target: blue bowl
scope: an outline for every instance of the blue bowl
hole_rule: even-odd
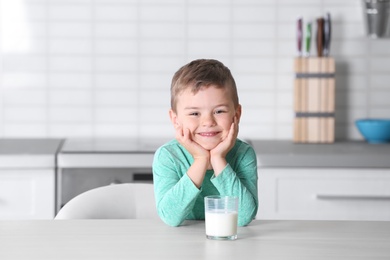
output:
[[[355,122],[357,127],[367,142],[372,143],[385,143],[390,142],[390,119],[360,119]]]

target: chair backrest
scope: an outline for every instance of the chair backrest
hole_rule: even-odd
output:
[[[125,184],[117,184],[96,188],[85,192],[77,196],[72,199],[62,207],[54,219],[136,219],[140,218],[147,219],[153,219],[158,218],[154,196],[153,184],[149,183],[127,183]]]

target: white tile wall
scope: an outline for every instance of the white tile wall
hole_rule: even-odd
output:
[[[30,0],[0,0],[0,137],[97,137],[101,136],[126,137],[173,137],[173,131],[168,117],[170,80],[173,74],[180,66],[196,58],[217,58],[231,68],[237,82],[243,110],[240,132],[242,138],[292,139],[292,114],[293,59],[295,55],[295,20],[302,15],[305,20],[314,19],[330,11],[333,18],[333,39],[331,51],[336,60],[337,78],[336,138],[361,139],[354,125],[354,120],[363,117],[390,117],[390,39],[370,40],[365,37],[360,0],[262,0]]]

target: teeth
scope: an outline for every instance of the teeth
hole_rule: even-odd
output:
[[[216,134],[215,132],[210,132],[212,133],[201,133],[202,136],[212,136]]]

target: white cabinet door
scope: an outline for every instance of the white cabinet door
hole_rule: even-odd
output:
[[[0,219],[52,219],[54,216],[55,209],[54,211],[55,183],[55,173],[53,169],[38,169],[34,170],[0,170]]]
[[[334,169],[328,168],[324,169],[306,168],[259,168],[259,209],[257,218],[264,219],[279,219],[334,220],[390,220],[390,169]]]

